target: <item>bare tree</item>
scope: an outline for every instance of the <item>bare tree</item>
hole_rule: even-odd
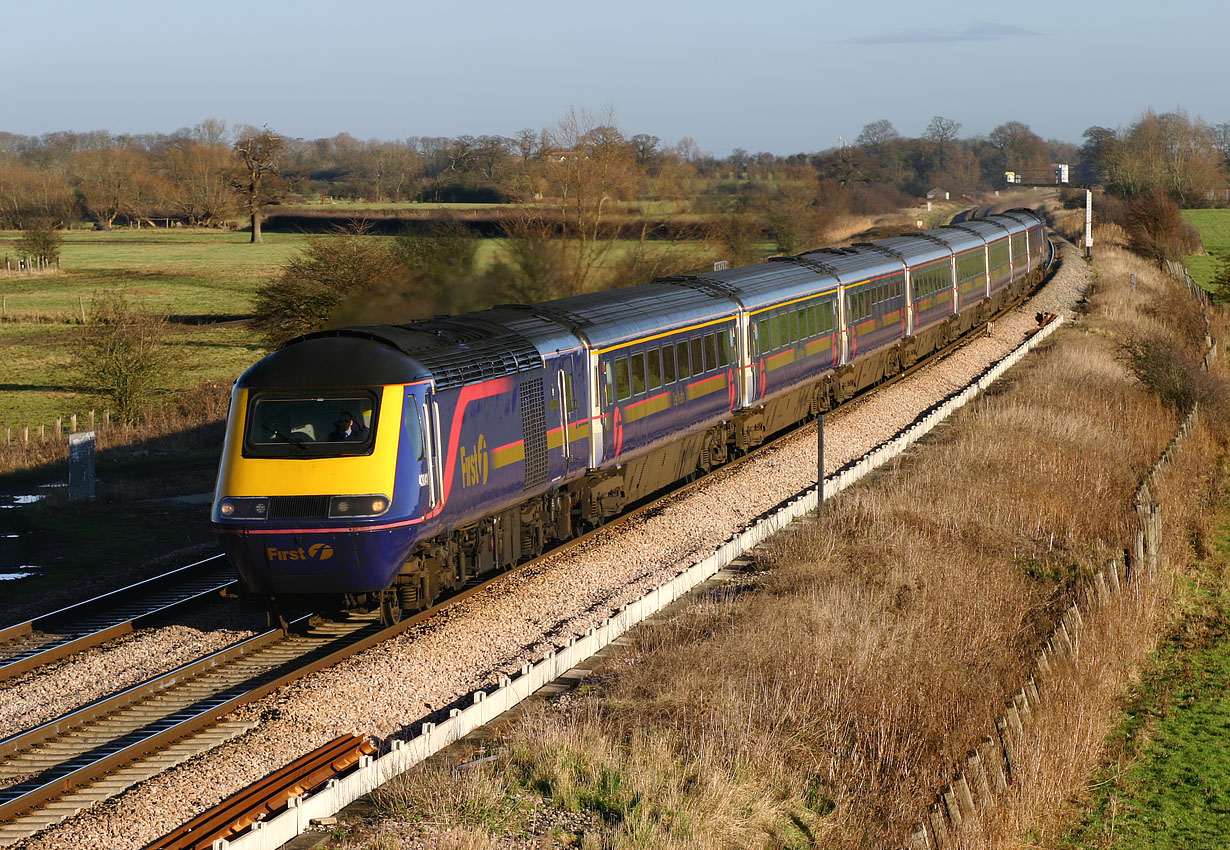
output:
[[[251,223],[251,243],[263,242],[260,226],[265,207],[279,197],[281,188],[278,178],[282,152],[285,146],[285,140],[266,127],[260,131],[252,130],[235,141],[233,148],[239,160],[238,169],[231,182],[239,195],[241,204]]]
[[[958,134],[962,125],[954,120],[938,115],[932,118],[924,133],[924,137],[935,145],[940,168],[942,169],[946,166],[949,146],[958,138]]]
[[[865,125],[856,140],[856,144],[870,151],[876,152],[887,143],[901,137],[888,119],[881,119]]]

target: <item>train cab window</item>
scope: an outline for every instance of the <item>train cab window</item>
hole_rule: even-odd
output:
[[[630,361],[630,369],[632,384],[633,395],[642,394],[646,391],[645,364],[645,355],[642,353],[638,353],[631,356]]]
[[[685,341],[676,344],[678,375],[680,379],[690,378],[691,372],[689,365],[689,344]]]
[[[628,360],[625,356],[614,360],[615,372],[615,386],[616,398],[621,401],[630,398],[631,394],[631,385],[629,374]]]
[[[323,397],[299,397],[256,395],[249,407],[243,453],[252,456],[302,458],[362,454],[369,454],[374,444],[377,400],[374,393],[362,391]]]
[[[659,349],[655,348],[647,352],[648,366],[648,389],[652,390],[659,388],[662,384],[662,378],[661,357]]]
[[[712,332],[704,335],[704,356],[705,370],[708,372],[714,371],[717,367],[715,336]]]
[[[663,372],[664,382],[669,385],[675,382],[676,378],[676,371],[675,366],[676,362],[674,346],[667,344],[662,348],[663,368]]]
[[[695,376],[702,374],[705,370],[705,365],[702,347],[702,341],[700,337],[696,337],[690,340],[690,347],[692,367],[692,374]]]

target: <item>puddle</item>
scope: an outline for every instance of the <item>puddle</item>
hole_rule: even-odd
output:
[[[25,565],[14,568],[19,571],[11,572],[0,572],[0,581],[7,581],[18,580],[34,576],[39,574],[43,571],[41,567]]]
[[[26,494],[24,495],[0,495],[0,509],[9,509],[35,503],[46,498],[45,494]]]

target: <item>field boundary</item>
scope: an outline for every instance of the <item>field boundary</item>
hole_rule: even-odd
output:
[[[1130,503],[1137,518],[1131,549],[1124,551],[1122,572],[1117,559],[1095,574],[1078,592],[1077,599],[1063,613],[1037,655],[1022,687],[1005,699],[1005,712],[994,720],[992,731],[967,753],[965,767],[958,769],[949,783],[942,787],[923,819],[915,824],[910,836],[910,850],[941,850],[954,841],[963,824],[994,804],[995,796],[1007,792],[1029,743],[1037,736],[1036,724],[1046,712],[1047,684],[1055,680],[1057,669],[1075,667],[1080,649],[1080,634],[1084,621],[1083,614],[1104,605],[1126,588],[1136,588],[1143,571],[1150,581],[1156,579],[1161,565],[1162,529],[1161,505],[1156,499],[1160,478],[1174,460],[1199,418],[1199,404],[1195,402],[1177,431],[1136,488]],[[1217,341],[1212,337],[1207,308],[1213,304],[1211,295],[1197,286],[1184,265],[1168,260],[1165,271],[1184,285],[1200,305],[1205,327],[1203,367],[1207,372],[1217,352]]]
[[[820,490],[814,485],[765,514],[742,532],[736,533],[705,558],[618,611],[599,626],[549,652],[536,664],[525,664],[516,677],[501,677],[495,689],[476,691],[457,703],[466,707],[451,709],[449,719],[440,723],[422,723],[420,734],[410,740],[391,739],[388,751],[380,757],[364,756],[355,770],[346,776],[330,780],[317,792],[290,799],[287,810],[256,825],[235,840],[215,842],[215,847],[239,850],[272,850],[308,830],[312,821],[333,816],[343,808],[489,722],[607,646],[637,624],[649,618],[782,529],[816,509]],[[1063,318],[1055,318],[959,390],[927,409],[891,438],[823,480],[823,499],[830,499],[902,453],[977,396],[1063,325]]]
[[[1047,684],[1055,679],[1058,669],[1075,665],[1080,649],[1080,637],[1084,622],[1083,614],[1108,602],[1121,591],[1135,587],[1142,571],[1152,580],[1159,573],[1161,554],[1161,505],[1153,497],[1159,479],[1181,450],[1184,442],[1198,421],[1199,407],[1195,404],[1174,436],[1139,485],[1132,501],[1138,520],[1132,551],[1126,552],[1121,572],[1117,560],[1098,572],[1081,589],[1078,600],[1066,609],[1037,655],[1023,686],[1005,700],[1005,712],[995,720],[990,734],[983,736],[979,744],[967,753],[966,766],[956,771],[951,781],[940,790],[924,819],[916,824],[910,835],[911,850],[929,850],[948,846],[964,823],[994,805],[994,797],[1008,791],[1026,748],[1037,733],[1035,727],[1047,709]]]

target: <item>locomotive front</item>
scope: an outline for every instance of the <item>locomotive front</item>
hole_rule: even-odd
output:
[[[422,367],[403,353],[363,334],[334,335],[326,333],[300,338],[268,356],[241,375],[234,387],[213,506],[212,520],[227,556],[248,592],[258,595],[369,594],[389,587],[416,541],[430,503],[423,422],[428,383]]]

